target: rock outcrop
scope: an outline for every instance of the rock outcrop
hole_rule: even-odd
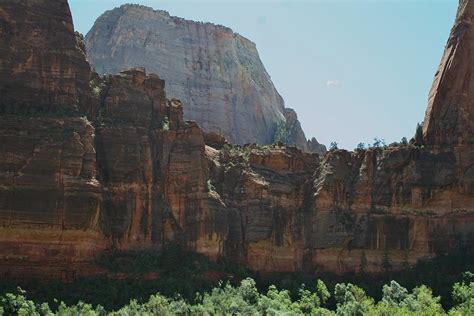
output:
[[[158,73],[167,83],[165,90],[167,94],[183,101],[185,118],[196,121],[204,131],[222,133],[231,143],[244,144],[249,143],[268,144],[273,143],[278,124],[291,125],[290,137],[284,140],[289,144],[307,150],[306,139],[299,123],[290,118],[291,123],[286,121],[287,115],[283,100],[275,88],[260,59],[255,44],[226,27],[207,23],[201,23],[170,16],[167,12],[161,11],[138,5],[125,5],[106,12],[99,18],[86,36],[86,43],[88,59],[97,72],[114,74],[131,67],[145,67],[149,72]]]
[[[180,243],[213,259],[224,257],[259,271],[308,271],[327,270],[337,272],[358,271],[381,272],[388,257],[395,270],[420,260],[474,244],[474,146],[470,139],[473,133],[469,99],[472,62],[473,54],[455,55],[445,68],[451,80],[438,80],[431,95],[424,135],[414,145],[354,151],[332,150],[324,156],[285,146],[231,145],[219,134],[202,132],[197,123],[183,120],[183,104],[177,99],[166,99],[165,80],[138,67],[103,77],[91,73],[86,86],[81,74],[62,79],[61,71],[50,74],[55,81],[29,87],[24,81],[8,83],[2,78],[0,89],[7,92],[10,107],[0,115],[0,273],[5,277],[72,278],[76,276],[103,273],[94,263],[95,256],[109,249],[158,251],[170,243]],[[43,59],[40,72],[35,68],[24,68],[31,72],[49,76],[45,69],[55,69],[56,62],[69,67],[68,74],[86,73],[88,67],[72,29],[64,36],[53,38],[45,35],[50,25],[62,24],[70,15],[66,1],[59,2],[45,24],[32,18],[28,28],[22,27],[23,17],[32,15],[41,17],[51,13],[46,1],[28,1],[6,0],[1,4],[0,17],[8,17],[9,32],[22,39],[32,26],[44,38],[22,44],[28,49],[2,49],[2,73],[17,73],[25,51],[49,56],[48,46],[55,55],[54,60]],[[461,52],[470,46],[471,25],[467,24],[456,40],[462,44],[456,51]],[[474,15],[474,7],[468,2],[460,12],[456,25]],[[34,94],[41,100],[50,100],[40,111],[26,110],[35,106]],[[462,129],[452,125],[450,111],[461,117]],[[64,101],[71,96],[81,101],[71,111]],[[287,111],[287,123],[298,124],[294,112]],[[448,137],[438,132],[445,127]],[[56,47],[70,47],[56,51]]]
[[[474,194],[468,190],[459,172],[463,167],[454,152],[435,153],[430,150],[411,146],[351,152],[343,151],[332,151],[321,160],[316,154],[306,154],[294,148],[261,148],[248,146],[242,148],[229,146],[222,149],[219,157],[211,150],[211,182],[216,193],[226,206],[229,218],[229,229],[223,254],[248,265],[254,270],[265,271],[312,271],[315,267],[338,272],[359,271],[363,256],[367,271],[383,271],[383,258],[389,256],[395,270],[419,260],[455,249],[459,245],[468,246],[474,242]]]
[[[307,147],[309,152],[318,153],[322,155],[324,155],[327,151],[327,150],[326,146],[321,144],[317,141],[315,137],[312,137],[311,139],[307,141]]]
[[[474,145],[474,95],[473,80],[471,72],[474,66],[474,60],[470,57],[474,50],[474,30],[471,26],[474,21],[474,2],[461,0],[455,24],[452,30],[429,96],[429,102],[424,123],[424,139],[427,144],[441,148],[451,146]]]
[[[67,113],[77,111],[88,94],[90,71],[90,67],[85,58],[85,53],[77,42],[67,1],[63,0],[58,1],[22,0],[12,1],[1,2],[0,19],[0,112],[33,113],[52,111]]]
[[[175,99],[167,101],[164,90],[165,82],[155,75],[146,75],[144,69],[131,69],[105,79],[101,97],[102,101],[96,123],[97,127],[97,160],[100,180],[104,187],[104,202],[101,219],[101,228],[113,248],[124,249],[161,248],[166,242],[184,239],[185,229],[194,216],[200,219],[193,222],[192,228],[197,229],[205,223],[201,221],[204,212],[208,209],[204,204],[207,196],[205,184],[208,178],[207,165],[204,154],[204,140],[202,132],[195,123],[183,121],[183,111],[181,102]]]

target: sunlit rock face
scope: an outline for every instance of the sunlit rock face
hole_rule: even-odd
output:
[[[283,100],[276,90],[259,57],[255,44],[226,27],[207,23],[196,22],[170,16],[167,12],[136,5],[125,5],[104,13],[96,22],[86,37],[88,59],[97,72],[114,74],[131,67],[144,67],[150,72],[158,73],[167,83],[165,89],[168,95],[178,98],[183,102],[185,118],[196,121],[204,131],[222,133],[231,143],[244,144],[249,143],[268,144],[272,143],[279,126],[288,125],[290,137],[286,141],[290,144],[306,150],[307,146],[304,133],[295,115],[288,122]]]
[[[131,69],[105,79],[97,126],[97,159],[100,179],[104,186],[104,205],[101,219],[101,228],[114,248],[125,249],[161,248],[167,242],[188,241],[191,247],[205,232],[204,227],[209,210],[207,203],[208,196],[205,187],[208,177],[207,164],[204,154],[204,138],[200,129],[194,122],[184,122],[181,102],[175,99],[167,100],[164,91],[165,82],[155,75],[147,75],[143,69]]]
[[[157,251],[172,243],[180,243],[213,259],[223,257],[262,272],[327,270],[339,273],[354,271],[380,272],[384,270],[383,261],[388,259],[395,270],[423,259],[474,244],[474,185],[472,132],[469,99],[458,103],[462,119],[469,119],[462,129],[448,129],[450,115],[437,115],[439,107],[447,113],[454,108],[443,103],[456,88],[449,86],[459,80],[458,96],[468,95],[470,72],[461,67],[463,75],[451,74],[448,80],[436,81],[425,123],[424,144],[354,151],[334,150],[322,155],[284,146],[230,145],[221,134],[204,133],[197,123],[183,120],[183,103],[176,99],[167,99],[165,91],[167,83],[157,75],[148,73],[141,67],[102,77],[88,72],[87,86],[79,75],[55,81],[54,85],[29,86],[21,80],[9,86],[2,80],[0,89],[6,89],[11,106],[0,114],[0,271],[4,277],[71,279],[78,276],[106,273],[95,264],[94,258],[108,249]],[[1,64],[5,73],[15,73],[24,51],[49,53],[48,46],[66,66],[72,56],[82,56],[71,69],[71,73],[86,73],[88,67],[72,29],[68,36],[53,38],[46,36],[40,41],[23,43],[28,49],[4,49],[0,58],[10,62]],[[52,12],[45,1],[20,2],[25,11],[15,10],[18,1],[9,0],[1,7],[0,17],[8,17],[9,32],[20,38],[32,29],[18,27],[25,15],[43,16]],[[49,23],[34,23],[37,34],[46,34],[45,29],[71,16],[67,4],[59,2]],[[69,111],[56,92],[65,90],[77,95],[78,106]],[[473,54],[455,55],[446,69],[463,62],[469,68]],[[51,95],[48,106],[36,110],[33,95],[40,100]],[[472,9],[468,1],[460,11],[456,26]],[[294,113],[286,111],[289,126],[297,126]],[[469,46],[470,41],[465,41],[459,51]],[[437,128],[444,129],[449,137],[440,133]],[[56,46],[72,48],[57,51]],[[470,34],[470,25],[463,34]]]
[[[383,270],[382,262],[387,253],[395,269],[455,248],[459,245],[467,246],[474,241],[474,195],[463,190],[463,181],[459,176],[460,165],[453,153],[435,153],[430,150],[408,146],[400,148],[376,149],[351,153],[343,150],[330,152],[323,159],[315,154],[306,154],[296,149],[286,148],[270,148],[264,149],[245,147],[240,154],[224,148],[218,156],[213,150],[208,150],[211,163],[211,177],[214,189],[229,211],[229,232],[225,254],[259,271],[290,271],[313,270],[317,267],[340,273],[360,270],[362,257],[366,262],[365,270],[374,272]]]
[[[424,122],[424,134],[426,144],[441,148],[474,145],[474,79],[471,73],[474,66],[472,55],[474,48],[474,30],[472,26],[474,19],[474,3],[470,1],[461,1],[457,17],[449,38],[429,96],[429,102]]]

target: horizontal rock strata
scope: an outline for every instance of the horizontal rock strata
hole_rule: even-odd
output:
[[[414,145],[354,151],[333,150],[323,156],[284,146],[231,145],[218,133],[203,133],[197,123],[183,120],[183,105],[178,99],[166,99],[165,80],[140,68],[126,70],[116,75],[101,76],[90,74],[79,44],[68,21],[70,14],[66,1],[59,1],[52,9],[43,1],[26,1],[21,4],[23,11],[16,10],[19,1],[7,0],[0,11],[2,32],[8,28],[15,43],[35,26],[37,34],[47,34],[48,28],[59,23],[67,26],[67,36],[52,37],[44,35],[41,40],[24,42],[25,50],[1,48],[2,72],[17,74],[25,52],[55,54],[55,58],[42,60],[41,69],[56,69],[58,64],[66,66],[67,79],[60,72],[40,72],[34,67],[20,68],[33,77],[39,73],[53,80],[29,87],[27,81],[14,77],[10,83],[2,76],[0,88],[6,90],[8,97],[0,99],[5,110],[0,116],[0,274],[4,277],[72,278],[83,275],[104,273],[94,262],[95,256],[110,249],[156,251],[173,243],[180,243],[213,259],[223,257],[262,272],[327,270],[339,273],[364,270],[371,272],[384,271],[383,261],[389,258],[395,270],[418,261],[474,244],[474,147],[471,141],[473,131],[469,114],[469,91],[471,54],[461,52],[468,48],[471,27],[468,23],[461,34],[456,26],[451,37],[464,44],[458,47],[452,61],[442,67],[451,80],[436,80],[425,122],[424,136]],[[460,11],[456,25],[474,15],[474,8],[468,4]],[[49,23],[40,23],[31,16],[29,27],[23,27],[23,18],[32,15],[41,17],[48,15]],[[36,110],[33,95],[42,101],[50,97],[46,107]],[[70,108],[69,98],[78,99],[77,107]],[[449,119],[459,117],[454,122],[468,122],[458,128]],[[89,79],[84,87],[84,75]]]

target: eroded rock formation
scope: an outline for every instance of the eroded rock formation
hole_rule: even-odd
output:
[[[425,142],[429,145],[442,148],[447,147],[468,145],[472,146],[474,142],[474,116],[473,79],[471,73],[474,66],[474,60],[470,57],[474,50],[474,30],[471,26],[474,20],[474,3],[470,1],[460,1],[457,17],[449,38],[429,96],[429,102],[423,126]]]
[[[161,11],[138,5],[124,5],[118,8],[105,12],[96,22],[86,37],[88,59],[97,72],[114,74],[131,67],[145,67],[147,71],[160,74],[167,84],[165,89],[168,95],[178,98],[183,102],[185,118],[196,121],[206,132],[210,131],[224,134],[230,142],[240,144],[252,143],[271,144],[279,124],[288,125],[290,137],[285,140],[288,144],[307,150],[306,138],[294,112],[288,123],[283,100],[275,88],[260,59],[255,44],[226,27],[207,23],[200,23],[170,16],[167,12]]]
[[[38,0],[14,1],[1,2],[0,13],[0,112],[34,112],[51,111],[72,112],[77,110],[83,100],[88,94],[90,71],[90,67],[85,58],[85,53],[76,41],[72,20],[67,1],[42,1]]]
[[[158,251],[170,243],[181,243],[212,258],[226,257],[260,271],[314,271],[320,269],[340,272],[365,270],[374,272],[383,270],[383,260],[389,257],[395,269],[456,248],[459,244],[472,247],[474,243],[474,147],[472,143],[472,116],[468,116],[470,80],[471,54],[454,55],[445,68],[451,80],[436,80],[425,124],[424,144],[353,151],[334,150],[323,156],[284,146],[230,145],[220,134],[204,133],[196,123],[184,120],[181,100],[165,98],[165,81],[141,68],[125,70],[119,74],[101,77],[92,73],[85,88],[82,75],[59,80],[61,72],[51,74],[55,83],[30,86],[21,81],[12,85],[3,77],[0,89],[6,89],[11,106],[0,115],[0,272],[5,277],[71,278],[78,275],[103,273],[94,263],[94,256],[108,249]],[[53,39],[45,35],[41,41],[24,43],[28,49],[2,49],[3,73],[16,73],[25,51],[48,55],[48,46],[56,54],[54,59],[42,59],[42,69],[55,69],[55,65],[71,65],[68,74],[87,72],[87,64],[71,28],[67,34],[54,39],[56,46],[45,44]],[[19,0],[3,1],[0,12],[2,31],[8,19],[8,32],[21,39],[30,28],[21,28],[23,16],[49,14],[47,1],[31,0],[20,3],[24,11],[16,10]],[[71,17],[66,0],[59,1],[47,23],[34,23],[37,34],[46,34],[48,27]],[[462,45],[456,51],[462,51],[470,45],[471,24],[466,24],[464,32],[458,34],[456,26],[452,33]],[[462,114],[463,129],[446,129],[453,115],[437,115],[451,111]],[[68,91],[80,101],[74,111],[62,111],[69,106],[57,91]],[[39,112],[22,110],[35,106],[33,95],[50,100]],[[474,8],[469,2],[460,12],[456,24],[474,15]],[[70,64],[71,56],[78,56],[77,68]],[[438,131],[438,126],[454,138],[446,137]],[[34,74],[39,72],[37,68],[23,68]],[[458,109],[450,101],[459,97]],[[55,47],[71,47],[56,52]]]

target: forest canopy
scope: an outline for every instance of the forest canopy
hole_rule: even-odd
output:
[[[258,291],[255,281],[251,278],[245,278],[236,286],[221,283],[208,292],[202,293],[197,293],[193,304],[178,296],[172,298],[166,297],[158,293],[150,296],[147,301],[142,302],[132,299],[129,304],[114,311],[108,311],[100,305],[96,306],[81,302],[69,306],[62,302],[55,308],[51,308],[48,303],[38,303],[28,299],[25,292],[19,288],[16,293],[9,293],[0,297],[0,314],[5,315],[184,315],[474,315],[474,274],[466,271],[463,275],[463,281],[455,283],[452,290],[452,297],[455,304],[450,310],[443,309],[439,296],[434,296],[431,289],[424,285],[417,286],[411,292],[394,280],[382,287],[382,298],[378,301],[367,295],[363,289],[351,283],[337,283],[332,294],[322,280],[316,280],[315,290],[308,290],[303,284],[299,289],[297,297],[293,299],[288,290],[282,290],[271,284],[262,294]],[[336,303],[332,308],[327,306],[328,300],[332,297]]]

